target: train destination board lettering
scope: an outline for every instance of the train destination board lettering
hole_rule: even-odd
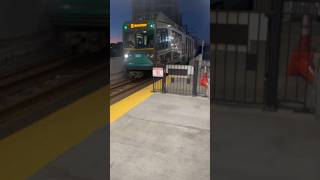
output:
[[[147,27],[147,24],[145,23],[141,24],[131,24],[131,27],[132,29],[135,28]]]

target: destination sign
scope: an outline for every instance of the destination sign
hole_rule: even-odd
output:
[[[135,28],[147,27],[147,24],[145,23],[141,23],[143,24],[130,24],[130,26],[132,29]]]

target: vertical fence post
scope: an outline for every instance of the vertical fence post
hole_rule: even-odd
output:
[[[315,91],[315,105],[314,103],[315,109],[315,118],[316,120],[320,120],[320,49],[315,51],[318,53],[315,53],[315,70],[316,74]]]
[[[197,92],[198,80],[198,73],[199,61],[197,60],[195,60],[193,64],[194,70],[193,79],[192,92],[193,96],[197,96]]]
[[[273,11],[271,12],[271,16],[269,17],[268,40],[268,61],[266,65],[267,66],[267,70],[265,80],[265,101],[266,109],[269,110],[276,110],[278,107],[278,99],[277,95],[278,85],[278,78],[279,66],[281,37],[282,15],[283,0],[272,0],[272,7]]]
[[[166,70],[166,64],[164,61],[163,66],[163,72],[162,87],[162,92],[165,93],[166,93],[166,73],[167,75]]]
[[[310,109],[311,112],[315,112],[318,117],[319,113],[319,97],[319,75],[320,57],[320,53],[317,52],[317,49],[315,49],[313,62],[314,62],[315,67],[314,72],[315,70],[315,77],[316,77],[314,82],[313,82],[309,91],[308,94],[307,104],[308,104],[307,108]]]
[[[152,84],[153,88],[152,86],[152,92],[155,92],[155,79],[152,74]]]

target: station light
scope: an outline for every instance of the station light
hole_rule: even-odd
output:
[[[130,56],[127,54],[124,55],[125,59],[126,59]]]
[[[128,28],[127,24],[126,26],[125,24],[124,29],[127,30]]]

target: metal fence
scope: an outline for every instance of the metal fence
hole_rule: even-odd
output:
[[[257,10],[247,11],[223,10],[211,9],[211,51],[213,62],[213,99],[217,102],[221,102],[243,104],[255,104],[273,108],[284,107],[292,108],[297,110],[310,111],[315,108],[314,95],[315,87],[315,83],[309,83],[301,76],[296,76],[288,75],[289,65],[292,60],[293,52],[300,50],[302,34],[306,29],[303,19],[307,16],[311,22],[308,25],[309,35],[311,40],[310,44],[312,53],[320,50],[320,1],[272,0],[270,7],[258,12]]]
[[[214,88],[213,94],[215,101],[223,101],[237,103],[251,103],[258,104],[264,102],[263,94],[265,69],[268,26],[268,19],[263,13],[249,12],[237,12],[223,11],[219,10],[212,13],[212,22],[211,26],[212,38],[212,53],[214,72],[213,76]]]
[[[158,78],[154,77],[153,90],[155,92],[159,92],[175,94],[184,95],[209,97],[210,66],[207,64],[200,64],[196,61],[191,65],[167,64],[160,68],[164,68],[164,75],[162,78]]]
[[[293,52],[297,51],[301,51],[304,47],[302,47],[300,42],[302,37],[303,31],[307,30],[309,32],[310,42],[310,51],[316,52],[318,48],[319,50],[320,43],[319,39],[320,35],[320,25],[318,12],[317,3],[310,1],[311,2],[295,1],[284,1],[284,9],[282,15],[282,25],[280,53],[279,65],[278,92],[278,98],[280,106],[284,107],[297,108],[306,111],[314,111],[315,105],[314,99],[315,99],[313,91],[314,89],[314,83],[308,83],[303,77],[299,76],[288,76],[288,69],[290,61],[292,60]],[[303,23],[305,18],[307,18],[307,24]],[[303,26],[307,25],[307,27]]]

